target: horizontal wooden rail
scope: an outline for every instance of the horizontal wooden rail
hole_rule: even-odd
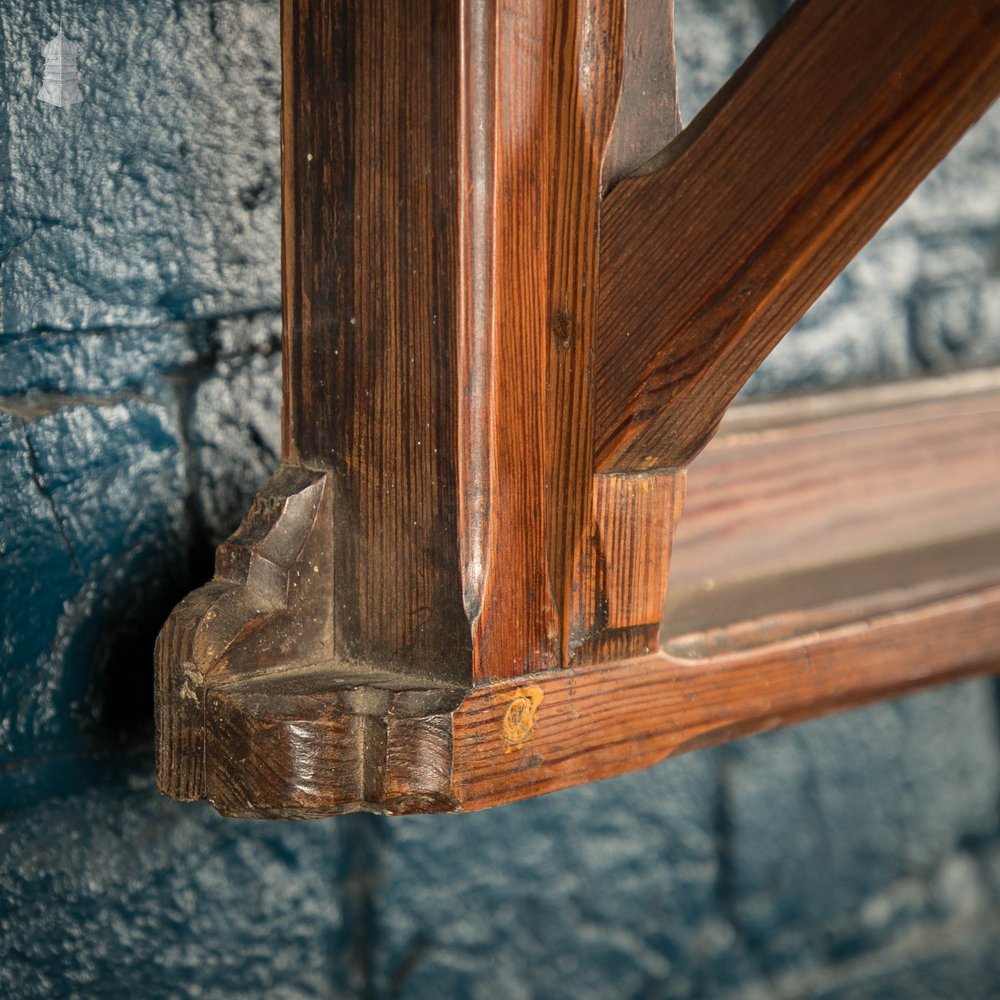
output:
[[[662,653],[628,663],[599,665],[531,679],[541,697],[530,740],[504,754],[496,741],[514,686],[497,686],[470,694],[455,714],[454,794],[463,809],[481,808],[641,767],[675,754],[934,684],[1000,669],[1000,408],[1000,372],[739,407],[689,470],[688,502],[675,539]]]
[[[597,469],[683,468],[709,439],[730,401],[772,348],[909,193],[1000,92],[1000,0],[800,0],[693,123],[673,141],[650,174],[619,183],[602,206],[595,409]]]

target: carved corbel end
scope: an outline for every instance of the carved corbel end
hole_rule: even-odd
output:
[[[238,531],[218,550],[215,579],[183,600],[163,627],[156,649],[157,772],[160,791],[181,800],[206,799],[225,815],[266,818],[312,817],[358,811],[393,814],[458,811],[470,805],[454,766],[455,754],[475,756],[475,766],[509,768],[515,757],[541,781],[549,763],[538,751],[533,727],[539,712],[552,723],[553,705],[542,705],[547,691],[556,691],[581,671],[639,662],[656,652],[673,534],[684,492],[684,474],[610,475],[594,479],[593,538],[577,595],[591,623],[567,668],[519,677],[514,683],[488,680],[469,686],[351,658],[336,628],[333,529],[335,491],[332,473],[285,464],[255,500]],[[486,724],[487,728],[470,746],[455,733]],[[492,736],[484,719],[501,710]],[[533,695],[521,706],[517,696],[526,691]]]
[[[328,473],[284,465],[256,499],[239,530],[218,550],[215,579],[186,598],[175,610],[161,632],[156,647],[157,774],[160,791],[181,800],[206,798],[225,815],[282,818],[364,810],[382,812],[438,812],[456,808],[448,792],[451,773],[451,711],[464,692],[424,678],[414,679],[336,657],[331,576],[333,485]]]

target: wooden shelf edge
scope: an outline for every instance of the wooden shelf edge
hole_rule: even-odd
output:
[[[343,668],[319,665],[250,681],[206,686],[204,700],[206,748],[200,762],[205,771],[200,793],[225,815],[261,818],[302,818],[360,811],[394,814],[474,811],[622,774],[689,751],[927,686],[1000,669],[1000,587],[999,583],[944,600],[733,654],[692,661],[662,653],[632,660],[572,668],[462,691],[389,676],[372,679],[345,674]]]
[[[569,671],[531,680],[539,702],[530,736],[519,747],[504,746],[503,723],[519,685],[498,685],[470,694],[455,713],[453,779],[456,797],[465,810],[479,809],[636,770],[681,753],[935,684],[992,672],[1000,668],[1000,585],[925,606],[851,623],[794,640],[700,661],[682,660],[664,653],[641,660]]]

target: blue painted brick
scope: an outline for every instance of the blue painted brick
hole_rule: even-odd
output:
[[[437,996],[582,998],[698,995],[708,982],[737,981],[746,961],[717,905],[720,870],[714,822],[716,788],[714,757],[710,753],[688,756],[647,771],[466,817],[372,821],[378,888],[373,897],[378,994],[417,998]]]
[[[144,774],[112,787],[41,806],[0,822],[0,938],[0,994],[6,997],[147,998],[151,1000],[204,997],[346,998],[359,995],[352,945],[352,908],[344,841],[351,823],[270,824],[222,820],[206,805],[181,805],[159,797],[151,787],[147,761],[141,763]]]
[[[0,673],[0,758],[6,763],[66,747],[84,731],[100,729],[105,707],[100,702],[130,694],[148,705],[151,660],[147,644],[136,662],[118,663],[132,652],[131,641],[148,630],[149,607],[165,607],[165,595],[175,593],[183,580],[188,547],[184,517],[185,479],[175,417],[165,405],[132,399],[107,405],[66,405],[30,418],[0,413],[0,499],[3,528],[0,601],[0,648],[8,668]],[[122,691],[107,691],[110,671],[122,685]]]

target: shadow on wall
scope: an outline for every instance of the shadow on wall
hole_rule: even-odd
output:
[[[0,993],[6,996],[549,997],[995,996],[1000,988],[994,937],[1000,917],[996,712],[988,683],[967,684],[673,761],[647,772],[474,816],[393,821],[358,816],[302,825],[226,822],[205,807],[164,801],[153,791],[150,739],[151,640],[173,602],[210,574],[212,549],[233,527],[277,461],[279,380],[277,0],[0,1],[0,474]],[[1000,223],[999,116],[994,111],[943,165],[754,379],[749,392],[765,393],[1000,362],[997,262]],[[688,118],[757,40],[777,3],[678,1],[681,78]],[[83,104],[62,110],[36,102],[42,51],[60,14],[79,51]]]

